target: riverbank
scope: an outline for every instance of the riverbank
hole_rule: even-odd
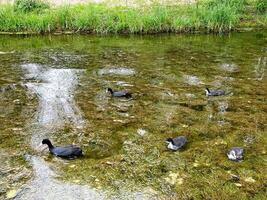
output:
[[[197,3],[189,4],[178,4],[170,6],[161,4],[152,4],[149,6],[136,6],[118,5],[112,6],[102,3],[94,3],[70,5],[66,5],[41,7],[37,9],[28,11],[16,9],[14,5],[2,5],[0,9],[0,32],[3,34],[22,34],[67,33],[98,33],[102,34],[111,33],[123,33],[140,34],[170,32],[180,33],[181,32],[227,32],[236,30],[257,29],[267,29],[267,13],[259,9],[259,5],[260,0],[247,2],[234,0],[228,1],[212,0],[210,1],[201,1]]]

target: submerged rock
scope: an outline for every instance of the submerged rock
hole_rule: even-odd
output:
[[[244,149],[240,147],[234,147],[230,149],[227,154],[228,158],[229,159],[235,161],[239,161],[243,159],[243,157]]]
[[[17,190],[13,189],[11,190],[9,190],[6,194],[6,198],[9,199],[14,199],[12,198],[16,197],[17,193]]]
[[[248,177],[244,179],[245,182],[250,183],[255,183],[257,181],[251,177]]]
[[[137,131],[137,132],[140,136],[144,136],[145,135],[147,131],[145,129],[141,128],[140,127]]]
[[[242,187],[242,184],[238,183],[233,183],[238,187]]]

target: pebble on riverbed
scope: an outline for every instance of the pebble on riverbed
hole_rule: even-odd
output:
[[[16,197],[17,193],[17,190],[13,189],[11,190],[9,190],[6,194],[6,198],[9,199],[14,199],[12,198]]]
[[[137,132],[140,136],[144,136],[145,135],[147,131],[145,129],[141,128],[140,127],[137,131]]]

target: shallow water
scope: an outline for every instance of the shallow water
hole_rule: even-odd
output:
[[[266,193],[267,158],[266,153],[266,111],[267,83],[266,79],[267,45],[267,32],[237,33],[223,36],[203,35],[112,36],[44,36],[20,37],[0,36],[0,111],[0,198],[15,197],[15,199],[141,199],[201,199],[205,198],[218,199],[240,198],[245,199],[262,199]],[[55,144],[78,144],[84,149],[85,157],[81,159],[63,160],[49,155],[48,150],[40,151],[38,144],[46,137],[51,139]],[[185,149],[175,152],[167,151],[164,139],[181,135],[187,136],[188,143]],[[234,146],[241,146],[245,148],[245,156],[242,162],[229,161],[226,156],[227,150]],[[111,98],[106,92],[106,87],[127,90],[133,93],[133,99],[121,99]],[[225,89],[227,95],[220,97],[205,97],[204,87]]]

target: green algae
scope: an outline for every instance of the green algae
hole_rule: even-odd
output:
[[[160,198],[187,199],[262,199],[266,193],[266,111],[266,79],[265,74],[266,66],[261,60],[266,59],[267,32],[261,32],[261,37],[256,33],[242,33],[222,36],[204,35],[183,36],[170,35],[134,37],[124,36],[120,37],[108,36],[104,37],[84,36],[11,37],[0,36],[0,51],[5,52],[15,51],[15,53],[0,55],[1,65],[1,87],[13,83],[23,82],[23,73],[20,67],[21,63],[36,63],[52,67],[85,69],[78,79],[79,85],[76,89],[75,98],[86,122],[85,129],[75,129],[71,124],[67,124],[55,133],[51,133],[51,137],[56,144],[75,143],[82,147],[86,156],[81,159],[65,161],[50,156],[46,151],[42,153],[33,152],[29,144],[31,134],[24,125],[32,118],[36,107],[36,98],[27,95],[26,89],[20,86],[13,90],[1,94],[1,147],[5,152],[15,152],[15,156],[7,153],[8,161],[12,167],[22,166],[31,169],[23,158],[24,154],[39,154],[56,170],[60,180],[93,186],[114,195],[140,191],[150,191]],[[164,139],[184,134],[189,139],[186,148],[178,152],[167,151]],[[133,91],[133,100],[122,100],[109,97],[105,92],[106,87]],[[244,146],[245,156],[243,162],[232,162],[227,159],[226,152],[231,146]],[[121,67],[135,70],[134,75],[98,74],[100,69]],[[212,88],[224,88],[229,94],[223,97],[205,98],[203,89],[206,85]],[[140,127],[147,131],[142,137],[137,131]],[[22,184],[32,176],[25,179],[16,182]],[[133,86],[122,86],[126,83]]]

